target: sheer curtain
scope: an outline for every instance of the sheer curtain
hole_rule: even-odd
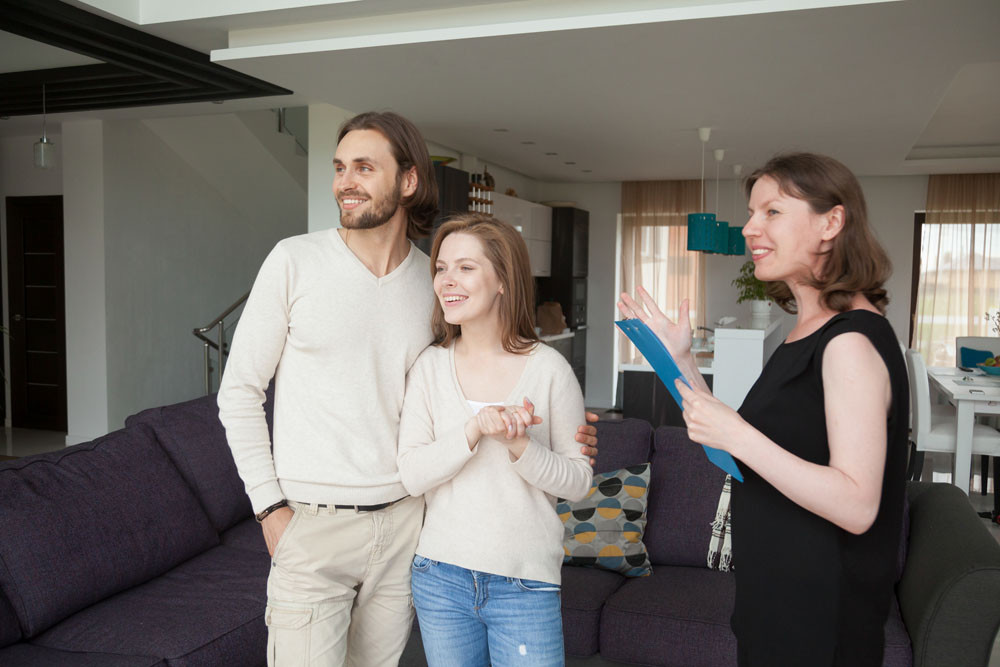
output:
[[[969,174],[965,175],[932,175],[929,179],[925,221],[921,228],[920,264],[914,327],[913,347],[921,352],[928,365],[955,365],[954,341],[957,336],[976,335],[994,335],[984,314],[1000,309],[1000,174]]]
[[[701,183],[696,181],[658,181],[626,182],[622,183],[622,238],[621,289],[635,296],[639,285],[645,288],[668,317],[676,320],[680,303],[686,298],[690,300],[690,311],[692,327],[704,324],[704,261],[702,253],[687,251],[687,214],[704,210],[701,200]],[[642,357],[631,343],[622,337],[620,363],[642,363]]]

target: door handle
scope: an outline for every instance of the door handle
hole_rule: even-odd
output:
[[[22,318],[20,314],[15,314],[14,317],[14,321],[16,322],[20,322]]]

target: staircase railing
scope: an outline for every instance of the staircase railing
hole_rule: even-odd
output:
[[[235,326],[237,318],[229,323],[228,330],[225,320],[246,302],[251,292],[247,292],[207,325],[193,329],[193,335],[203,342],[205,385],[205,393],[210,394],[213,390],[213,371],[217,371],[216,380],[220,379],[224,368],[225,360],[228,355],[229,345],[226,339],[226,332]],[[212,349],[216,350],[217,360],[217,366],[212,366]]]

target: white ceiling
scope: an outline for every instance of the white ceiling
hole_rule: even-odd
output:
[[[724,175],[738,162],[752,168],[778,150],[801,149],[832,154],[862,175],[1000,171],[1000,3],[995,0],[917,0],[859,4],[826,2],[837,6],[796,11],[774,11],[807,3],[757,0],[653,2],[649,0],[568,0],[462,3],[451,1],[360,0],[337,3],[302,0],[219,0],[199,5],[203,17],[180,20],[179,4],[156,0],[75,0],[74,4],[126,23],[129,16],[142,30],[212,54],[214,61],[296,91],[295,96],[210,105],[75,114],[91,117],[145,116],[325,102],[350,110],[395,109],[414,120],[428,139],[545,181],[596,181],[698,177],[700,165],[699,125],[714,128],[709,148],[725,148]],[[0,123],[0,134],[24,132],[39,120],[16,118]],[[0,71],[4,71],[11,53],[1,50]]]

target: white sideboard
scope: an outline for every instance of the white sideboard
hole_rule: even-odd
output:
[[[503,194],[493,193],[494,217],[510,224],[519,230],[524,238],[528,248],[533,275],[537,277],[549,277],[551,273],[551,245],[552,211],[550,207]]]
[[[734,409],[739,408],[748,392],[759,376],[766,362],[781,343],[783,339],[781,329],[782,319],[778,317],[768,321],[749,320],[737,322],[734,326],[715,329],[713,372],[713,392],[716,397]]]

